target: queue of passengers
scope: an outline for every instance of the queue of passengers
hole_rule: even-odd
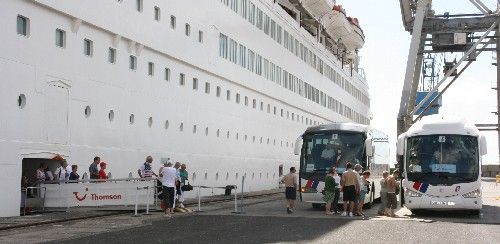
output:
[[[80,180],[80,176],[78,173],[78,165],[69,165],[66,159],[59,156],[57,156],[52,160],[59,161],[59,165],[54,172],[51,171],[47,163],[42,163],[36,171],[35,175],[35,179],[36,183],[50,182],[51,183],[55,181],[72,183],[72,182]],[[96,179],[105,180],[109,178],[109,175],[105,172],[106,168],[106,163],[100,161],[100,157],[95,156],[93,163],[89,166],[90,179]],[[96,166],[99,165],[100,169]]]
[[[359,164],[353,166],[349,161],[346,165],[346,170],[341,177],[338,175],[336,167],[332,166],[325,177],[324,196],[322,200],[326,202],[325,211],[325,215],[339,214],[338,205],[338,201],[341,191],[343,194],[343,211],[340,216],[365,216],[363,212],[364,201],[366,196],[370,191],[370,171],[362,171],[363,167]],[[399,170],[395,170],[391,176],[387,171],[383,171],[383,177],[380,182],[381,186],[380,192],[382,204],[378,212],[381,215],[385,215],[391,217],[396,217],[394,212],[397,207],[397,197],[399,186],[397,180],[399,174]],[[280,183],[285,184],[286,189],[285,194],[287,202],[287,213],[294,213],[297,185],[298,187],[295,167],[291,167],[290,172],[281,179]]]

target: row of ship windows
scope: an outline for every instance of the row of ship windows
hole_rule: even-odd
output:
[[[310,50],[291,34],[286,31],[269,16],[249,0],[220,0],[223,4],[231,8],[235,13],[239,13],[241,17],[245,19],[254,26],[263,31],[267,35],[304,62],[335,83],[340,86],[350,94],[368,106],[370,102],[369,97],[346,80],[341,82],[338,78],[337,73],[332,67],[328,65],[320,58],[316,54]]]
[[[300,79],[252,50],[221,33],[219,35],[219,56],[241,66],[258,75],[263,76],[267,79],[276,83],[285,88],[329,109],[350,119],[358,123],[367,124],[369,123],[368,118],[355,111],[354,110]],[[347,80],[342,77],[341,79],[343,88]],[[338,80],[340,80],[340,74],[338,74]]]
[[[20,94],[17,101],[18,107],[22,109],[26,106],[26,98],[25,94]],[[258,141],[261,144],[265,143],[269,145],[272,139],[272,144],[276,146],[277,144],[277,139],[268,138],[260,137]],[[281,140],[280,143],[280,147],[293,148],[294,145],[293,142],[289,142]],[[90,118],[92,111],[91,106],[86,106],[84,110],[84,114],[86,118]],[[115,117],[115,113],[113,109],[108,112],[108,121],[113,122]],[[153,117],[149,117],[147,120],[147,124],[149,128],[153,128]],[[132,126],[135,122],[135,115],[130,113],[129,118],[129,122]],[[218,137],[224,136],[221,129],[217,129],[215,135]],[[178,128],[180,132],[184,132],[184,123],[181,121]],[[164,124],[164,129],[168,130],[170,126],[169,120],[166,120]],[[195,134],[198,132],[198,126],[193,124],[192,133]],[[248,134],[243,135],[243,139],[246,143],[250,138]],[[230,131],[226,131],[225,136],[228,139],[230,139],[231,133]],[[254,144],[257,140],[257,136],[251,136],[252,140],[251,140]],[[239,140],[241,135],[237,132],[234,139]],[[205,129],[205,135],[208,136],[209,134],[209,129],[207,126]],[[311,122],[315,125],[319,124],[315,121],[313,122],[306,118],[307,122]]]
[[[286,118],[300,123],[304,123],[307,125],[317,125],[320,123],[306,117],[304,121],[304,116],[299,117],[299,115],[292,112],[286,111]],[[29,19],[22,16],[18,16],[18,33],[25,35],[27,35],[27,31],[26,27],[28,26]],[[59,47],[65,47],[65,31],[60,29],[56,29],[56,45]],[[84,39],[84,55],[89,56],[93,56],[94,50],[93,41],[88,39]],[[117,50],[109,46],[108,51],[108,62],[112,64],[116,63]],[[129,55],[129,70],[137,70],[138,58],[133,55]],[[151,77],[155,75],[155,62],[147,62],[147,74]],[[164,70],[164,79],[169,82],[171,78],[171,70],[167,66]],[[179,73],[179,85],[184,86],[186,82],[186,75],[183,73]],[[198,78],[193,78],[193,90],[198,90]],[[210,94],[210,83],[205,81],[205,93]],[[216,96],[220,98],[222,91],[220,86],[216,86]],[[226,100],[231,101],[231,91],[226,89]],[[236,92],[236,103],[241,103],[241,95]],[[255,110],[257,107],[257,99],[252,99],[252,106]],[[244,100],[245,106],[249,106],[249,98],[245,95]],[[271,114],[271,105],[267,103],[267,112]],[[272,111],[274,115],[278,114],[276,106],[274,106]],[[281,117],[285,117],[285,111],[281,108],[280,113]],[[260,101],[260,110],[264,111],[264,103]],[[25,98],[23,94],[23,99],[25,102]],[[289,87],[293,87],[291,83]]]
[[[161,8],[157,6],[154,6],[153,10],[154,16],[154,20],[159,21],[157,22],[161,21]],[[136,9],[137,11],[142,13],[144,11],[143,4],[143,0],[136,0]],[[170,25],[171,29],[176,29],[176,17],[172,14],[170,17]],[[190,37],[191,33],[191,28],[190,24],[186,23],[185,24],[185,35]],[[201,44],[203,41],[203,31],[200,30],[198,33],[198,40]],[[116,1],[120,3],[124,1],[122,0],[118,0]]]
[[[196,172],[193,172],[191,178],[193,182],[196,182],[197,178],[197,176]],[[216,181],[219,181],[220,177],[221,179],[219,172],[216,172],[214,176]],[[256,173],[255,172],[251,174],[251,180],[255,180],[257,177]],[[226,181],[230,180],[230,176],[229,172],[226,172],[225,179]],[[208,180],[209,177],[208,172],[205,172],[204,175],[204,180]],[[238,180],[240,175],[239,173],[235,173],[234,176],[236,180]],[[248,179],[247,173],[242,174],[242,177],[245,177],[245,180],[249,180]],[[263,173],[261,172],[259,172],[259,174],[258,178],[261,179],[263,178]],[[272,173],[272,179],[273,179],[277,178],[276,173]],[[268,171],[266,174],[266,179],[268,179],[270,178],[270,174]]]
[[[30,19],[21,15],[17,15],[17,34],[28,37],[30,32]],[[55,33],[55,45],[62,48],[66,48],[66,31],[58,28]],[[84,39],[84,54],[88,56],[93,56],[93,41],[89,39]],[[190,37],[191,33],[191,27],[187,22],[185,25],[185,35]],[[203,31],[199,30],[198,33],[198,42],[203,43],[204,36]],[[171,15],[171,27],[175,30],[175,16]],[[115,52],[113,48],[113,57],[114,57]]]

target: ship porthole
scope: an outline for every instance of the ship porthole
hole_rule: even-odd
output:
[[[205,172],[204,179],[207,180],[208,178],[208,174],[209,173]]]
[[[216,181],[218,181],[219,177],[219,173],[216,173]]]
[[[86,107],[84,111],[85,117],[88,118],[89,118],[91,114],[91,110],[90,106],[86,106]]]
[[[135,117],[134,114],[131,114],[129,117],[129,122],[131,125],[134,124]]]
[[[183,131],[183,123],[181,123],[179,127],[179,130],[182,131]]]
[[[227,171],[226,176],[226,182],[229,178],[229,173]]]
[[[165,130],[167,130],[169,127],[169,122],[170,121],[166,120],[165,124],[164,128],[165,126]]]
[[[197,131],[197,126],[195,125],[193,125],[193,133],[194,135]]]
[[[193,173],[192,176],[193,182],[196,181],[196,173]]]
[[[154,118],[150,117],[148,119],[148,127],[151,128],[153,124],[153,119]]]
[[[208,136],[209,130],[209,129],[207,126],[205,129],[205,135]]]
[[[112,110],[110,110],[108,114],[108,118],[110,122],[113,121],[114,117],[114,111]]]
[[[252,180],[255,179],[255,173],[252,173]]]
[[[239,176],[237,172],[235,175],[235,179],[238,180],[238,176]]]
[[[19,108],[22,109],[25,107],[26,103],[26,96],[24,94],[20,94],[18,97],[17,102]]]

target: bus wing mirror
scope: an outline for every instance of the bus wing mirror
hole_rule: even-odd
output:
[[[404,153],[404,146],[405,138],[404,134],[403,134],[398,137],[397,146],[397,155],[403,155]]]
[[[294,149],[294,154],[296,155],[300,155],[302,146],[303,144],[302,136],[299,136],[296,141]]]
[[[479,139],[480,143],[480,155],[483,156],[487,154],[487,144],[486,137],[483,135],[481,135]]]
[[[366,153],[368,157],[372,157],[373,155],[373,143],[371,138],[369,138],[365,140],[365,143]]]

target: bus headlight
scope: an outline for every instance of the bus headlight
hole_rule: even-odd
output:
[[[410,190],[407,189],[408,195],[411,197],[422,197],[422,194],[421,193]]]
[[[305,187],[301,187],[301,192],[304,193],[317,193],[317,190],[313,188]]]
[[[477,198],[481,197],[481,190],[479,189],[477,189],[473,191],[465,194],[463,194],[464,199],[465,198]]]

